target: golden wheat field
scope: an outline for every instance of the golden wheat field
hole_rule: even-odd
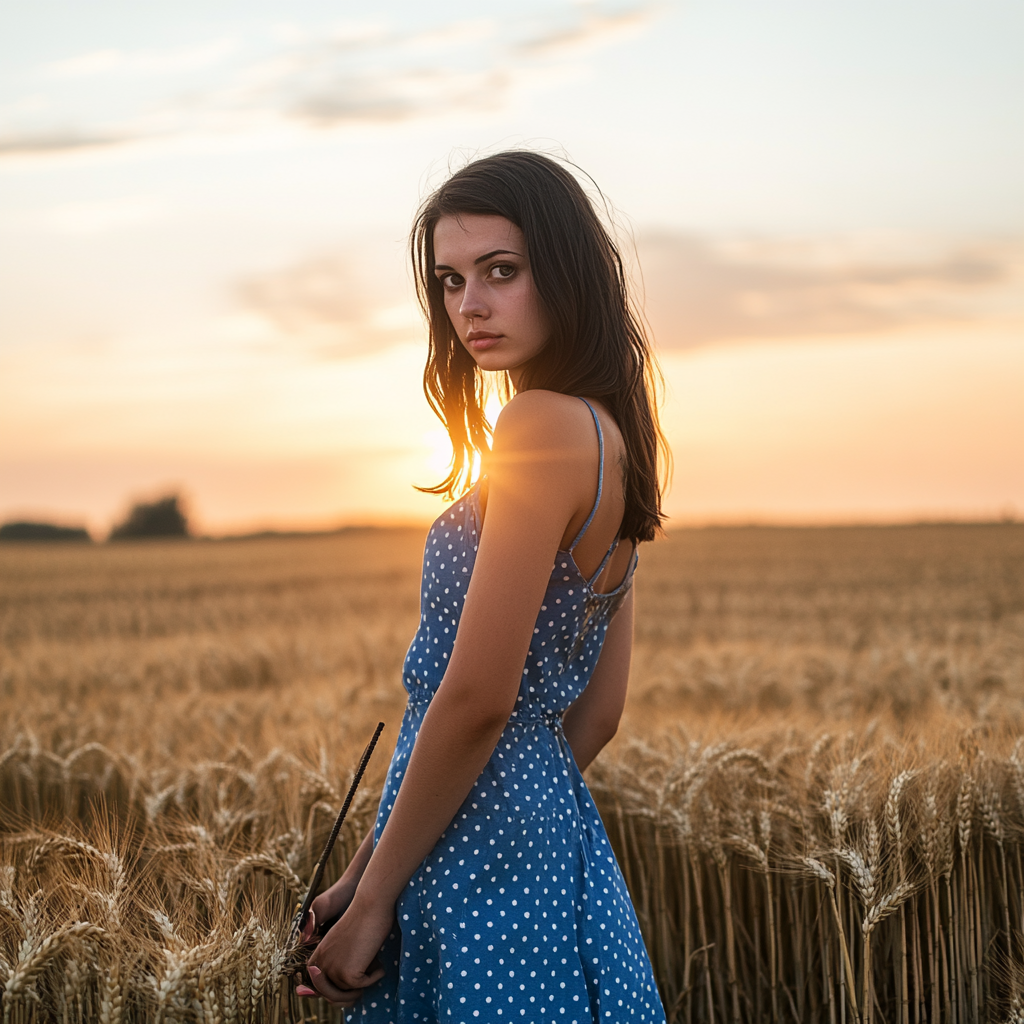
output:
[[[679,530],[641,552],[632,691],[620,734],[588,773],[636,905],[672,1022],[1024,1022],[1024,525]],[[332,881],[369,825],[403,705],[399,668],[416,622],[421,531],[354,530],[331,536],[230,541],[0,548],[0,981],[6,1022],[219,1022],[338,1020],[337,1011],[290,995],[289,921],[343,797],[360,750],[379,718],[389,725],[328,869]]]

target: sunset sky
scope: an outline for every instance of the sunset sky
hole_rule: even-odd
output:
[[[674,523],[871,521],[1024,515],[1024,6],[1017,2],[734,0],[644,3],[521,2],[514,5],[313,2],[37,3],[0,10],[0,520],[39,518],[87,525],[99,538],[135,499],[180,490],[199,530],[211,532],[423,519],[440,511],[440,501],[411,489],[443,476],[446,438],[421,397],[424,334],[405,261],[406,229],[424,193],[472,155],[523,144],[572,158],[605,192],[647,310],[666,381],[664,419],[676,467],[667,507]]]

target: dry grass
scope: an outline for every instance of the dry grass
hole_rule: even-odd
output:
[[[638,636],[631,697],[622,733],[590,774],[640,914],[670,1015],[675,1020],[968,1021],[1005,1018],[1019,995],[1024,791],[1024,529],[1006,526],[840,530],[683,530],[645,552],[638,582]],[[384,717],[392,740],[401,712],[400,664],[415,625],[420,533],[363,531],[326,538],[80,548],[0,548],[0,976],[5,1020],[231,1021],[300,1019],[285,984],[287,920],[372,724]],[[370,820],[386,757],[378,758],[331,869],[337,872]]]

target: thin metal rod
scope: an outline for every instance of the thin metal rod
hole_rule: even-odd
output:
[[[379,722],[373,735],[363,753],[342,807],[321,855],[306,895],[293,922],[288,946],[293,948],[303,927],[322,880],[327,862],[331,854],[350,806],[384,726],[384,722]]]

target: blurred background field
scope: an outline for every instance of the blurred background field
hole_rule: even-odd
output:
[[[11,545],[0,548],[0,634],[6,735],[28,728],[48,746],[97,740],[141,756],[209,756],[241,742],[258,754],[284,742],[296,750],[338,740],[353,719],[365,722],[401,708],[400,665],[417,620],[422,531],[365,528],[332,535],[214,542],[154,541],[113,546]],[[934,724],[1019,723],[1023,701],[1024,526],[1016,524],[840,528],[737,528],[678,530],[644,551],[638,586],[637,635],[627,732],[654,717],[679,724],[701,741],[713,742],[748,722],[754,728],[860,727],[872,717],[898,731],[926,734]]]
[[[1019,839],[1024,825],[1024,527],[1013,524],[845,528],[715,528],[674,531],[644,550],[637,585],[637,639],[629,702],[620,734],[589,772],[638,908],[673,1020],[833,1020],[849,1015],[899,1021],[1000,1019],[1011,1011],[1024,917]],[[331,535],[222,541],[150,541],[98,546],[10,544],[0,548],[0,789],[4,874],[0,939],[9,1008],[45,1019],[87,1019],[117,998],[124,1019],[299,1019],[287,998],[289,910],[328,830],[360,748],[380,718],[389,728],[330,870],[336,873],[368,826],[402,708],[400,665],[417,619],[422,530],[354,529]],[[88,920],[97,935],[73,931]]]

